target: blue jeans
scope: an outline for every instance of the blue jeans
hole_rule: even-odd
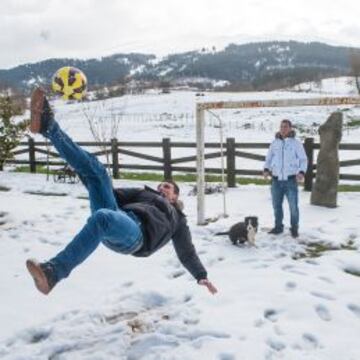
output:
[[[141,222],[133,212],[129,211],[124,211],[118,207],[113,191],[111,180],[104,167],[95,156],[85,151],[71,140],[60,128],[57,122],[52,120],[48,129],[44,136],[48,138],[57,150],[62,158],[68,162],[72,168],[73,167],[88,190],[90,202],[91,214],[83,228],[63,250],[50,260],[54,267],[57,279],[60,280],[68,276],[73,269],[87,258],[97,247],[101,241],[107,247],[114,251],[125,254],[131,254],[138,250],[143,244],[143,236],[141,228]]]
[[[284,196],[286,196],[289,204],[291,224],[291,229],[297,230],[299,222],[298,195],[298,187],[296,177],[294,176],[284,181],[280,181],[276,178],[273,177],[271,186],[272,202],[274,211],[275,219],[275,228],[278,230],[282,230],[284,226],[283,225],[283,204]]]

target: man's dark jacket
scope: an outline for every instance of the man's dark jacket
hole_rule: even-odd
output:
[[[207,278],[207,272],[197,256],[194,246],[192,242],[191,235],[185,216],[176,204],[172,204],[158,192],[150,188],[145,186],[145,188],[122,188],[114,189],[114,193],[119,207],[126,211],[132,210],[141,221],[144,243],[142,247],[132,255],[139,257],[147,257],[162,247],[172,239],[176,253],[180,261],[183,265],[198,281]]]

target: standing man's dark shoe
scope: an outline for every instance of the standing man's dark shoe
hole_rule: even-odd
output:
[[[293,238],[298,238],[299,236],[298,229],[294,228],[292,228],[290,229],[291,235]]]
[[[268,233],[269,234],[277,235],[283,233],[283,228],[275,228],[271,229]]]

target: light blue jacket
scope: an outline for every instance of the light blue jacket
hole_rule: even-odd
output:
[[[304,148],[301,142],[295,138],[295,133],[291,132],[289,137],[283,139],[278,132],[275,139],[271,144],[267,154],[264,169],[269,171],[280,180],[287,180],[288,176],[295,175],[301,172],[305,173],[307,168],[308,162]]]

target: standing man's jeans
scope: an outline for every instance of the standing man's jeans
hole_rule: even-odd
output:
[[[298,187],[297,183],[296,176],[291,176],[287,180],[283,181],[279,181],[277,178],[273,177],[271,186],[272,202],[274,211],[275,219],[275,228],[278,230],[283,230],[283,202],[284,196],[286,196],[289,204],[291,224],[291,228],[294,230],[298,230],[299,219],[298,198]]]
[[[59,153],[61,157],[69,163],[75,170],[88,190],[89,194],[91,213],[86,225],[82,229],[66,247],[66,248],[49,261],[54,265],[57,280],[67,277],[74,268],[82,262],[96,249],[100,242],[112,250],[120,253],[129,254],[133,253],[139,249],[143,243],[143,237],[141,227],[141,222],[133,212],[126,212],[118,208],[111,181],[103,165],[99,162],[95,156],[85,151],[71,140],[60,128],[56,121],[52,120],[48,129],[44,135],[50,140]]]

